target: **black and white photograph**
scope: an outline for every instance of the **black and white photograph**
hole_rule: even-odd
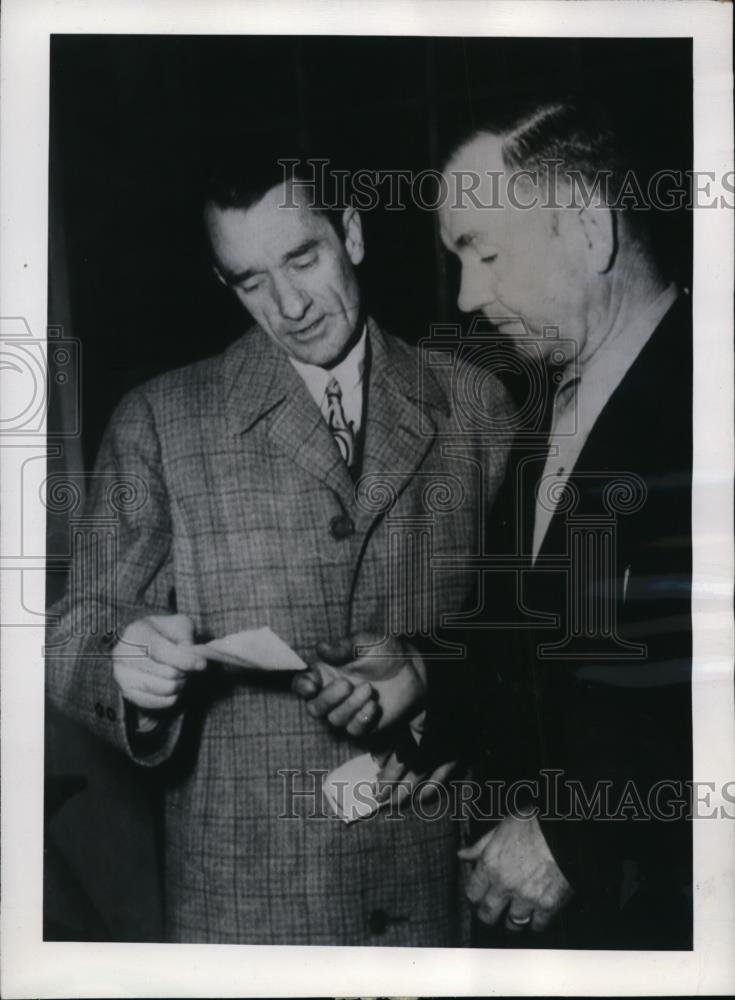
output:
[[[46,27],[47,115],[33,176],[46,177],[45,231],[32,262],[17,237],[10,264],[44,293],[32,312],[3,296],[3,477],[20,496],[3,534],[4,632],[33,664],[24,703],[4,650],[4,706],[16,699],[10,736],[4,724],[4,786],[25,738],[39,790],[33,796],[33,945],[73,979],[14,971],[19,995],[128,996],[215,995],[183,972],[202,954],[215,974],[260,960],[273,978],[229,979],[219,995],[316,995],[298,969],[325,962],[321,993],[358,993],[336,968],[386,963],[361,989],[440,995],[604,993],[603,975],[623,993],[678,992],[677,983],[701,983],[706,952],[713,993],[726,991],[735,974],[724,944],[732,930],[735,757],[732,674],[732,76],[719,119],[699,111],[708,88],[697,31],[575,31],[580,7],[661,9],[661,4],[457,4],[430,4],[454,29],[331,28],[320,5],[302,3],[291,23],[223,16],[177,24],[167,3],[137,31],[91,19],[86,29]],[[493,30],[492,12],[536,9],[555,27]],[[726,5],[677,3],[713,35],[729,33]],[[16,835],[4,853],[4,886],[21,893]],[[418,967],[447,970],[432,989]],[[26,704],[35,728],[16,730]],[[192,951],[184,946],[261,946]]]

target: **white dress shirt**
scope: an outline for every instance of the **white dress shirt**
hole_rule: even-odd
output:
[[[363,410],[363,377],[365,364],[367,329],[365,325],[359,340],[344,359],[337,365],[330,369],[301,362],[289,356],[289,360],[304,382],[308,391],[319,407],[325,420],[327,415],[326,387],[333,377],[338,381],[342,394],[342,405],[347,422],[352,424],[355,437],[361,429]]]
[[[607,339],[587,361],[575,369],[574,363],[564,370],[564,376],[556,389],[548,455],[536,500],[533,543],[533,560],[537,557],[553,515],[553,506],[543,485],[547,477],[554,477],[555,485],[566,482],[597,419],[641,351],[679,294],[673,282],[631,323],[614,336]],[[542,493],[544,498],[543,503],[538,500]]]

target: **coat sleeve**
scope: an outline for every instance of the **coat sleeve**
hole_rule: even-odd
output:
[[[180,712],[162,717],[153,739],[150,733],[141,740],[136,733],[135,710],[124,701],[112,673],[112,652],[128,624],[147,615],[173,613],[175,601],[172,562],[172,534],[169,499],[163,477],[161,451],[151,407],[141,391],[133,391],[120,403],[105,433],[93,473],[84,512],[71,533],[71,564],[65,595],[50,609],[46,643],[46,691],[50,702],[72,719],[128,754],[134,761],[151,766],[163,761],[172,753],[182,724]]]

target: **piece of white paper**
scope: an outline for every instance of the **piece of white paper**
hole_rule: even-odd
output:
[[[373,815],[378,811],[380,804],[376,799],[374,785],[380,770],[379,764],[371,754],[363,754],[348,761],[328,774],[324,779],[323,788],[324,796],[336,815],[348,824]]]
[[[268,626],[260,628],[242,631],[192,647],[209,660],[214,660],[238,667],[271,671],[298,671],[306,669],[306,663],[278,636]]]

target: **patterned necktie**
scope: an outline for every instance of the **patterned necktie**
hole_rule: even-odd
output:
[[[348,468],[352,466],[355,458],[355,438],[353,422],[346,419],[342,403],[342,390],[336,378],[332,377],[327,384],[326,391],[327,408],[326,417],[328,426],[339,448],[341,454]]]

